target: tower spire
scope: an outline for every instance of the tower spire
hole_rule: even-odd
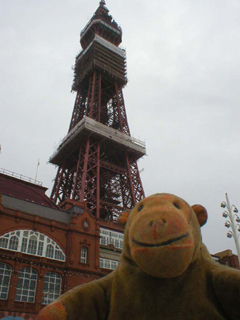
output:
[[[99,4],[101,5],[99,6],[103,6],[106,5],[105,0],[101,0]]]

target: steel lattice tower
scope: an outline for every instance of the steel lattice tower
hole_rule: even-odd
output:
[[[126,114],[122,89],[127,84],[126,69],[126,51],[118,47],[122,40],[122,30],[110,15],[104,1],[102,0],[95,13],[81,33],[80,38],[82,50],[75,60],[74,77],[72,89],[77,92],[75,103],[68,133],[50,159],[51,163],[59,166],[52,192],[51,199],[61,206],[66,200],[85,201],[91,213],[98,218],[115,220],[121,210],[130,209],[144,197],[144,193],[137,164],[137,160],[145,154],[145,144],[131,137]]]

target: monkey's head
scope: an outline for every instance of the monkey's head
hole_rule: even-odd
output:
[[[200,248],[202,243],[200,227],[206,223],[207,219],[207,212],[205,208],[200,205],[189,206],[185,201],[178,197],[170,194],[155,194],[144,199],[137,204],[130,214],[125,212],[119,216],[119,222],[126,223],[124,241],[124,249],[123,253],[127,258],[132,259],[135,263],[142,271],[155,277],[168,278],[175,277],[181,275],[188,267],[192,263],[197,259],[200,253]]]

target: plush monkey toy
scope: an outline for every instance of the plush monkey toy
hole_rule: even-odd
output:
[[[200,227],[206,223],[207,213],[203,206],[197,205],[191,207],[183,200],[173,195],[167,194],[156,194],[146,198],[139,202],[129,215],[124,212],[119,218],[119,222],[126,223],[123,252],[117,269],[107,276],[98,280],[75,288],[69,291],[41,311],[37,319],[42,320],[192,320],[207,320],[240,319],[240,271],[220,265],[213,261],[205,246],[202,244]]]

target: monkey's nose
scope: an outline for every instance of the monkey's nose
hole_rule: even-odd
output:
[[[161,219],[150,221],[149,225],[150,227],[154,227],[158,228],[161,227],[166,224],[166,220],[163,218]]]

